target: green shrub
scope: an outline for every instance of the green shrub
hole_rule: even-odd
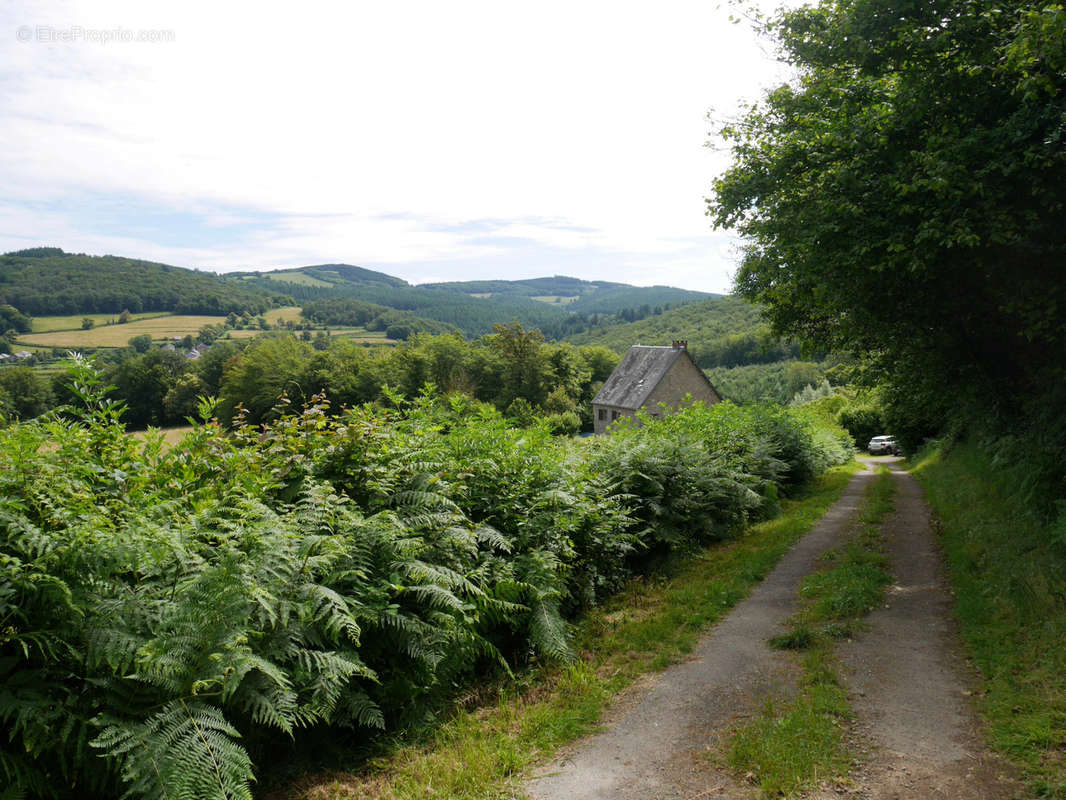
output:
[[[660,551],[680,551],[731,534],[750,519],[774,513],[777,497],[823,465],[843,458],[807,418],[778,408],[696,407],[592,441],[553,436],[549,420],[518,427],[494,408],[457,394],[404,399],[386,392],[389,406],[361,406],[332,417],[323,397],[296,414],[284,403],[262,414],[273,422],[256,428],[238,418],[230,434],[211,421],[195,427],[180,445],[166,450],[161,436],[129,437],[120,420],[122,411],[89,365],[75,363],[68,389],[77,402],[57,414],[0,429],[0,717],[9,735],[0,741],[0,776],[30,796],[248,797],[255,766],[345,728],[359,741],[382,729],[402,730],[428,721],[445,697],[483,672],[536,659],[571,659],[569,617],[613,591]],[[198,411],[207,421],[217,404],[205,400]]]
[[[873,437],[885,434],[887,429],[882,411],[879,406],[865,404],[849,405],[841,410],[838,417],[839,424],[848,431],[857,447],[864,448]]]

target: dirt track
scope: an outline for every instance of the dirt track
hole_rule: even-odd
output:
[[[815,528],[786,555],[768,578],[705,637],[690,660],[653,677],[624,697],[601,732],[577,744],[541,770],[525,789],[535,800],[665,800],[755,797],[753,788],[721,768],[712,756],[721,737],[740,719],[756,712],[767,698],[793,695],[799,672],[792,656],[769,649],[767,639],[783,630],[782,622],[794,611],[799,581],[816,567],[817,557],[849,536],[870,471],[857,474],[843,496]],[[968,697],[969,674],[959,651],[939,557],[918,483],[899,471],[896,510],[883,526],[897,579],[887,594],[885,606],[869,616],[870,630],[839,650],[845,683],[858,719],[850,736],[861,758],[849,780],[838,786],[815,789],[811,798],[925,799],[997,800],[1020,796],[1018,785],[1006,776],[1007,770],[984,750]]]
[[[895,512],[882,529],[893,564],[894,584],[886,591],[885,604],[866,618],[871,629],[837,651],[843,663],[843,676],[858,721],[852,736],[857,748],[867,753],[852,778],[854,786],[814,795],[818,798],[851,797],[878,800],[925,798],[940,800],[998,800],[1021,796],[1021,788],[1004,764],[988,752],[981,739],[980,728],[968,698],[975,679],[962,654],[951,609],[951,599],[920,485],[910,475],[896,470],[897,491]]]

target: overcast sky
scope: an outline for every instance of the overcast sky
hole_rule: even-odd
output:
[[[726,118],[787,74],[745,24],[733,25],[726,2],[493,2],[378,0],[374,2],[25,2],[4,0],[0,14],[0,251],[47,244],[78,252],[124,255],[219,271],[346,261],[418,282],[553,275],[728,291],[736,262],[736,242],[710,226],[703,201],[728,157],[705,146],[713,127],[706,117]]]

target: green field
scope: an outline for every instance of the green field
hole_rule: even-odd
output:
[[[17,343],[44,347],[74,348],[89,347],[125,347],[131,337],[147,333],[154,340],[170,339],[196,333],[205,325],[222,325],[226,317],[199,315],[163,315],[146,318],[120,325],[101,325],[89,330],[80,330],[80,315],[78,319],[78,328],[74,330],[55,330],[45,333],[32,333],[20,337]],[[46,320],[61,318],[40,318]],[[109,315],[102,315],[108,320]]]
[[[329,328],[330,338],[347,338],[362,342],[369,342],[389,344],[395,344],[397,340],[387,338],[383,331],[370,331],[360,327],[346,327],[342,328]],[[264,332],[253,327],[252,329],[232,330],[227,332],[226,336],[233,338],[251,338]],[[316,331],[323,329],[319,327]]]
[[[580,296],[541,295],[543,296],[532,296],[531,299],[533,300],[556,305],[566,305],[580,299]]]
[[[108,323],[118,315],[105,314],[40,317],[34,319],[34,331],[19,338],[16,346],[25,349],[126,347],[131,337],[147,334],[155,341],[159,342],[196,334],[204,325],[223,325],[226,318],[221,316],[193,315],[172,315],[156,313],[137,315],[132,322],[120,325]],[[383,331],[369,331],[361,326],[331,329],[331,336],[348,338],[361,342],[384,344],[394,344],[396,340],[388,339]],[[302,322],[299,306],[289,306],[268,311],[264,316],[270,324],[277,325],[288,320]],[[227,331],[226,337],[250,338],[264,332],[256,328]],[[96,327],[82,331],[81,323],[84,316],[88,316],[94,320]]]
[[[32,334],[60,331],[75,330],[80,331],[83,319],[88,318],[92,320],[95,326],[103,326],[110,322],[116,321],[119,314],[76,314],[65,316],[52,316],[34,317],[32,321]],[[165,312],[154,312],[132,315],[130,322],[164,316]]]
[[[277,282],[316,287],[330,288],[332,284],[301,272],[275,272],[263,275],[266,279]]]
[[[368,331],[363,328],[338,328],[336,329],[331,329],[330,333],[333,338],[347,338],[359,342],[369,342],[381,344],[395,344],[399,341],[387,338],[383,331]]]
[[[271,325],[277,325],[286,321],[303,322],[300,312],[301,308],[298,306],[290,306],[288,307],[277,308],[266,312],[263,316]]]
[[[228,330],[223,336],[223,338],[232,338],[236,339],[251,338],[265,332],[257,328],[248,328],[246,329]]]

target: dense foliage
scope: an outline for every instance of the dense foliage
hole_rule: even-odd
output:
[[[716,184],[711,211],[718,224],[737,228],[750,242],[738,279],[739,291],[766,306],[777,332],[868,354],[888,388],[885,395],[894,432],[911,445],[948,424],[980,424],[1026,439],[1027,459],[1035,449],[1052,498],[1062,497],[1063,392],[1066,363],[1066,284],[1062,281],[1066,228],[1062,223],[1066,192],[1066,15],[1061,4],[1038,5],[1020,0],[943,0],[905,4],[881,0],[827,0],[815,6],[784,12],[767,26],[799,73],[798,82],[778,88],[726,130],[736,163]]]
[[[65,253],[60,248],[35,248],[0,255],[0,298],[29,316],[59,315],[81,313],[111,313],[151,311],[170,311],[185,314],[261,313],[276,305],[292,305],[282,291],[274,291],[271,297],[260,291],[243,287],[213,274],[150,262],[112,256],[94,256]]]
[[[0,740],[0,776],[15,791],[38,797],[160,797],[246,798],[257,767],[345,735],[353,748],[381,729],[398,730],[425,720],[455,686],[486,671],[535,659],[570,658],[566,617],[608,593],[657,553],[686,550],[736,533],[747,520],[773,513],[777,495],[850,454],[838,433],[818,428],[801,412],[702,405],[595,441],[552,436],[545,424],[516,428],[493,408],[458,394],[359,407],[331,418],[321,402],[259,428],[239,424],[229,436],[214,422],[198,426],[174,449],[126,436],[120,413],[91,367],[75,363],[68,385],[75,402],[61,413],[0,429],[0,719],[8,734]]]
[[[8,304],[0,305],[0,333],[5,333],[9,331],[13,331],[17,333],[24,333],[29,332],[32,328],[32,320],[13,306]]]
[[[194,361],[178,351],[154,347],[141,354],[131,350],[113,354],[103,367],[107,380],[115,386],[111,396],[127,405],[123,419],[130,428],[183,424],[186,417],[194,414],[200,394],[221,397],[220,418],[229,423],[239,405],[248,421],[258,422],[271,417],[281,394],[297,406],[324,392],[338,408],[380,399],[392,389],[414,397],[429,383],[444,392],[462,391],[523,419],[538,411],[547,413],[556,431],[572,433],[591,423],[591,399],[617,363],[617,356],[601,348],[545,343],[540,333],[515,326],[497,326],[497,332],[472,342],[456,334],[438,336],[418,335],[395,347],[368,347],[341,337],[305,342],[286,332],[272,332],[250,340],[218,339]],[[67,398],[66,378],[57,374],[53,390],[58,398]],[[15,368],[0,369],[0,387],[5,386],[4,376]]]
[[[819,384],[825,379],[826,371],[824,364],[795,360],[784,360],[767,363],[757,363],[731,367],[718,367],[707,370],[708,377],[722,397],[740,404],[767,402],[785,404],[806,387]]]

